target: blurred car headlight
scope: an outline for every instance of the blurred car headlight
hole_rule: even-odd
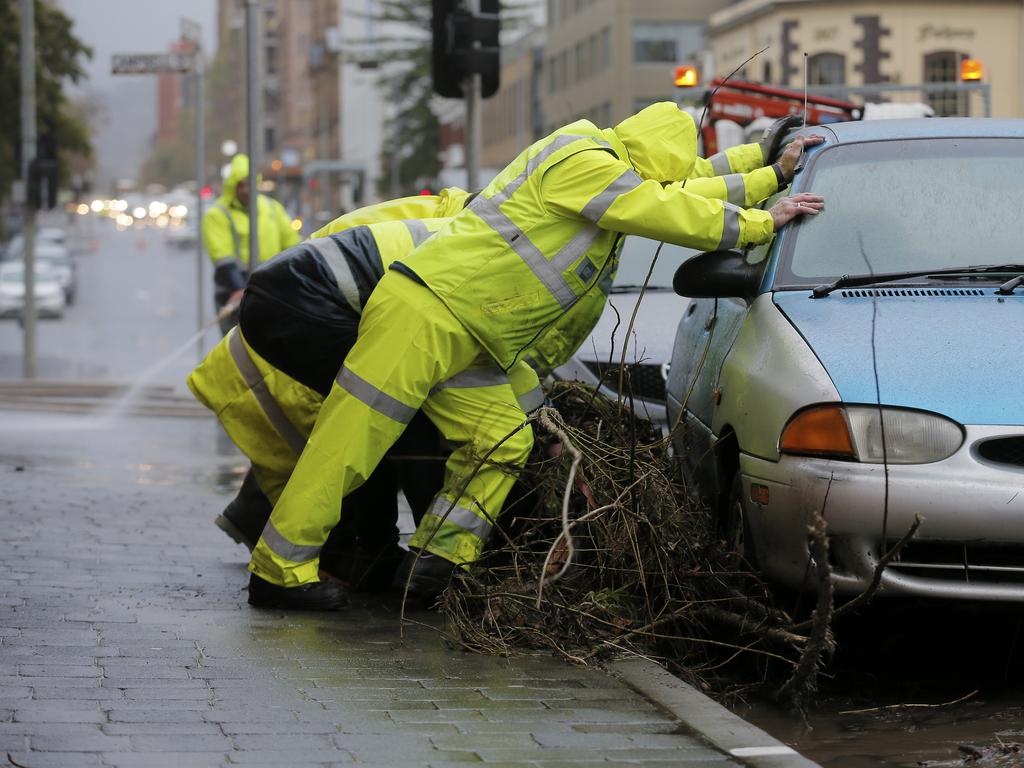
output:
[[[808,407],[794,415],[783,430],[779,443],[780,452],[793,455],[813,456],[869,463],[916,464],[932,463],[949,457],[959,449],[964,439],[963,427],[948,418],[933,413],[883,406],[826,404]]]

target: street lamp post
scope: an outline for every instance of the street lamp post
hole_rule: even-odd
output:
[[[34,5],[32,0],[21,0],[20,10],[21,34],[20,64],[21,88],[22,160],[22,178],[25,189],[24,222],[24,292],[23,329],[23,378],[32,379],[36,377],[36,317],[34,261],[34,246],[36,222],[34,209],[27,193],[30,173],[30,164],[36,153],[36,110]]]

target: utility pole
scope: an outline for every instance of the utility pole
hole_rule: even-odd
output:
[[[34,0],[21,0],[20,18],[21,47],[20,52],[22,147],[22,180],[25,190],[24,221],[24,267],[23,354],[23,379],[33,379],[37,376],[35,283],[34,268],[34,246],[36,222],[36,213],[28,194],[30,164],[37,152],[36,117],[36,67],[34,17]]]
[[[201,331],[205,326],[203,266],[205,258],[202,234],[203,200],[202,194],[205,186],[205,120],[204,97],[204,66],[201,43],[201,26],[192,20],[181,18],[181,39],[193,43],[193,92],[195,116],[196,190],[195,210],[196,246],[196,289],[197,311],[197,332]],[[202,337],[196,344],[198,360],[202,360],[204,352]]]
[[[259,196],[257,179],[262,155],[260,116],[262,106],[261,102],[262,86],[261,52],[262,36],[262,20],[263,5],[261,0],[246,0],[247,62],[247,137],[249,160],[249,202],[248,206],[249,224],[249,257],[246,273],[250,274],[259,258],[258,207]]]
[[[466,80],[464,91],[466,95],[466,161],[468,190],[472,192],[479,190],[480,154],[482,142],[482,129],[481,114],[482,100],[481,96],[482,84],[482,77],[479,71],[474,71]],[[480,0],[466,0],[467,8],[475,18],[480,12]],[[472,48],[476,49],[480,48],[480,42],[477,38],[473,40]]]

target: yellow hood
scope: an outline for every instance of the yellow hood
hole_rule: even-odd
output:
[[[691,174],[697,153],[696,126],[692,117],[670,102],[660,102],[649,106],[615,126],[612,130],[626,148],[629,156],[628,161],[641,177],[663,183],[684,180]]]
[[[238,153],[232,157],[228,177],[223,181],[222,196],[232,202],[237,200],[236,191],[237,184],[242,180],[248,177],[249,173],[249,158],[246,154]],[[259,183],[259,177],[256,182]]]

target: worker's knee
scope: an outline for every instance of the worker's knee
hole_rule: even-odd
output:
[[[501,454],[496,457],[499,462],[521,466],[525,463],[533,447],[534,441],[534,436],[531,424],[527,424],[509,436],[496,453]]]

